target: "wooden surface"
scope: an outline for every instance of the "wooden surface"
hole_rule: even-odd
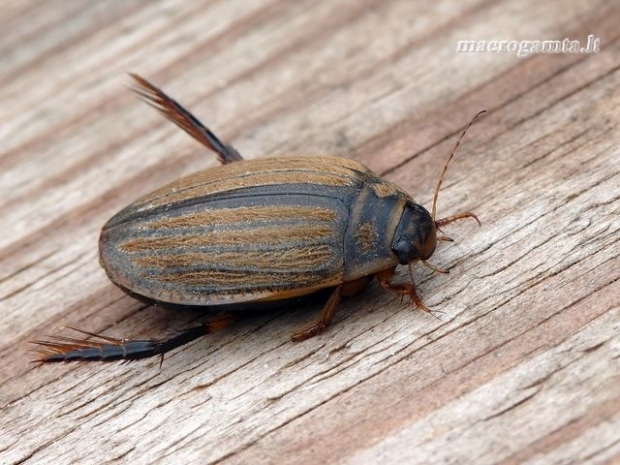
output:
[[[307,1],[118,2],[25,0],[1,2],[0,302],[0,464],[132,463],[330,463],[618,463],[620,459],[620,56],[620,6],[614,1],[537,2],[532,0],[402,2],[377,0]],[[296,345],[288,337],[317,313],[319,306],[257,317],[171,353],[159,369],[159,359],[133,363],[33,365],[28,341],[48,335],[70,334],[69,325],[114,336],[151,337],[191,324],[198,315],[146,308],[113,287],[96,260],[98,230],[112,214],[141,195],[177,177],[216,164],[214,157],[128,92],[128,70],[144,75],[179,100],[248,158],[280,154],[325,153],[358,159],[429,206],[435,182],[460,130],[479,109],[490,113],[472,128],[450,168],[439,201],[440,216],[466,209],[479,213],[483,226],[468,221],[449,227],[454,244],[442,244],[431,262],[452,270],[444,276],[417,265],[413,274],[425,304],[444,313],[437,319],[411,308],[373,284],[363,295],[345,300],[329,332]],[[590,33],[601,38],[600,54],[541,54],[518,59],[514,53],[455,53],[457,40],[584,39]]]

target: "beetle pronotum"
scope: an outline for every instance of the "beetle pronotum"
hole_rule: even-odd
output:
[[[90,338],[54,337],[49,341],[38,341],[42,362],[135,359],[160,355],[223,327],[236,319],[234,310],[268,306],[315,293],[323,289],[332,289],[319,318],[293,335],[292,340],[300,341],[321,333],[331,322],[342,297],[360,292],[374,276],[385,290],[410,298],[415,307],[430,312],[418,296],[414,283],[396,283],[392,281],[396,267],[420,261],[435,271],[446,272],[427,263],[439,241],[452,241],[449,237],[436,235],[440,228],[463,218],[478,219],[472,212],[465,212],[436,220],[437,197],[449,163],[467,130],[483,112],[478,113],[463,130],[443,169],[435,190],[431,213],[415,202],[405,191],[376,175],[360,163],[348,159],[325,156],[293,156],[246,160],[232,147],[223,143],[191,114],[162,91],[139,76],[131,74],[136,84],[135,91],[162,114],[216,154],[222,166],[204,170],[177,180],[141,198],[112,217],[103,227],[99,241],[100,261],[111,281],[131,296],[164,307],[199,307],[222,313],[198,326],[184,330],[169,338],[140,340],[117,339],[84,332]]]

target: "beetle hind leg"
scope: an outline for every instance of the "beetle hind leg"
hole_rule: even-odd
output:
[[[88,336],[84,338],[65,336],[50,337],[50,340],[35,341],[31,342],[38,346],[39,358],[34,361],[44,363],[80,361],[100,361],[135,360],[160,355],[163,362],[163,355],[200,337],[218,331],[237,319],[228,313],[194,327],[183,330],[167,338],[138,340],[113,338],[72,328]]]
[[[143,98],[147,103],[155,108],[167,118],[182,129],[189,135],[202,144],[211,150],[215,152],[220,163],[225,164],[237,161],[244,159],[232,146],[222,143],[216,136],[195,117],[175,100],[170,97],[160,89],[142,77],[132,73],[128,73],[134,80],[136,85],[135,92]]]

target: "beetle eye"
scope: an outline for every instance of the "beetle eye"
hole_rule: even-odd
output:
[[[405,239],[405,238],[401,238],[396,241],[392,248],[392,250],[397,257],[400,264],[407,264],[415,258],[416,252],[412,242]]]

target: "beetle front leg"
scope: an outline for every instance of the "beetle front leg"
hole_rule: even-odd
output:
[[[434,313],[425,305],[417,294],[415,286],[413,282],[409,283],[390,283],[395,273],[395,268],[382,271],[376,274],[378,281],[384,290],[395,293],[402,296],[406,295],[409,296],[415,307],[432,315]]]

